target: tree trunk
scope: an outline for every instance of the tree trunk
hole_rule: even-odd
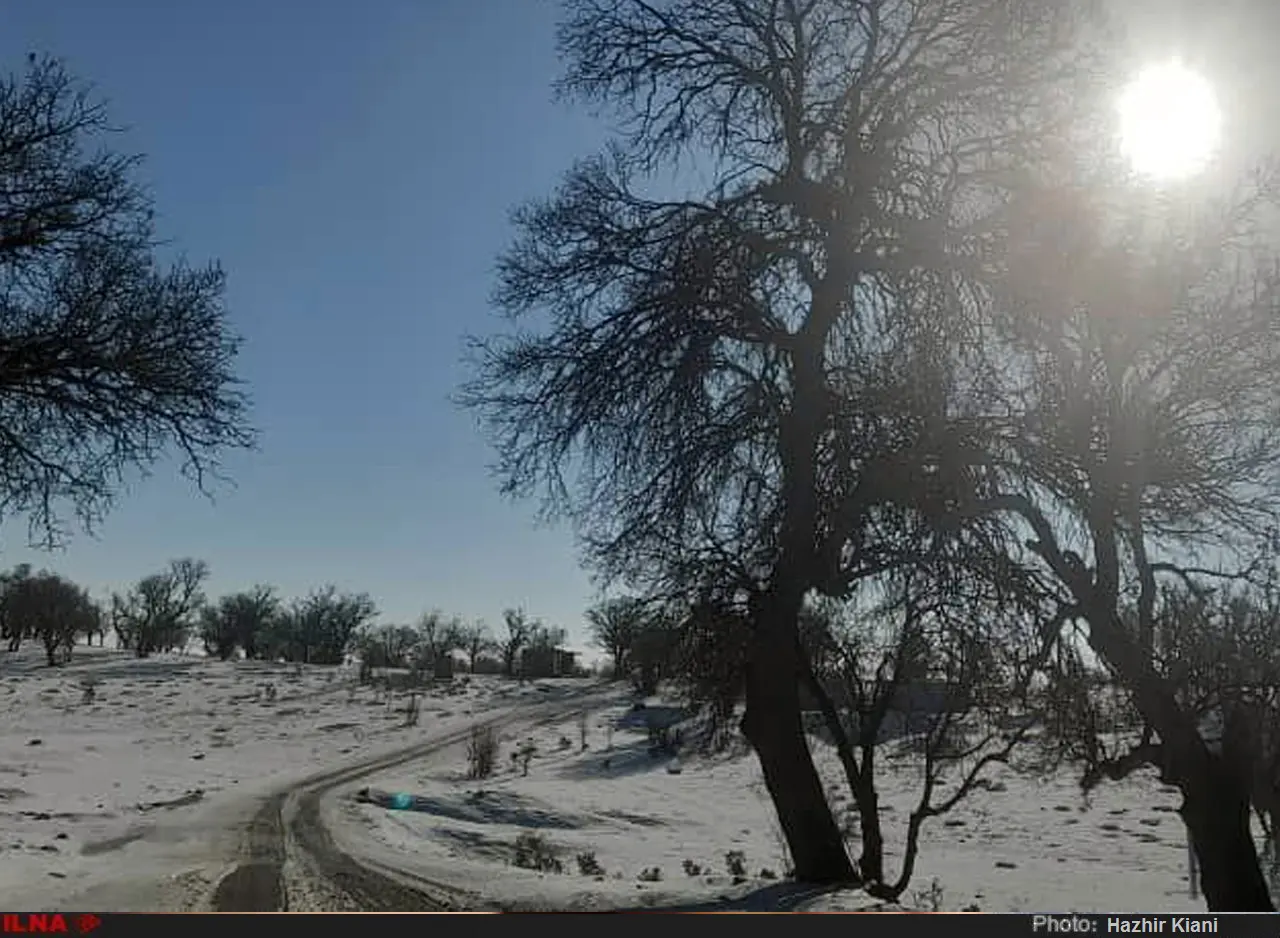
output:
[[[1203,890],[1209,912],[1273,912],[1274,908],[1251,834],[1249,791],[1245,775],[1221,756],[1211,753],[1194,721],[1179,704],[1167,680],[1158,674],[1116,618],[1103,611],[1096,611],[1090,620],[1089,645],[1112,665],[1134,693],[1138,710],[1159,735],[1163,761],[1162,780],[1177,786],[1185,799],[1181,809],[1200,867]]]
[[[858,882],[808,747],[801,718],[799,688],[811,668],[800,652],[799,617],[806,595],[813,584],[819,557],[818,444],[829,412],[824,357],[826,338],[840,312],[851,281],[839,265],[828,270],[821,289],[814,290],[810,312],[790,351],[793,392],[791,406],[779,423],[782,516],[770,586],[752,601],[752,631],[745,680],[746,707],[741,730],[757,753],[794,865],[797,880],[825,884]]]
[[[794,864],[795,876],[799,881],[824,884],[857,882],[840,832],[829,807],[803,731],[799,698],[800,665],[793,630],[788,632],[784,617],[788,611],[775,601],[757,614],[745,684],[746,706],[741,729],[756,752]],[[798,597],[790,610],[793,622],[800,606]]]
[[[806,685],[819,706],[845,772],[846,779],[859,814],[862,849],[858,864],[858,871],[863,882],[867,884],[883,883],[884,878],[884,840],[879,816],[878,795],[875,783],[874,742],[862,744],[862,764],[858,763],[853,742],[846,731],[834,702],[810,662],[806,660],[801,662]],[[878,734],[878,720],[875,730]]]
[[[1184,798],[1180,813],[1185,820],[1200,871],[1202,890],[1209,912],[1273,912],[1274,908],[1257,853],[1250,826],[1250,797],[1245,779],[1222,756],[1211,753],[1193,723],[1178,708],[1158,679],[1147,673],[1139,682],[1138,706],[1159,733],[1164,757],[1162,779],[1177,786]]]
[[[1220,780],[1216,783],[1197,785],[1185,797],[1180,812],[1187,825],[1192,845],[1199,863],[1202,890],[1209,912],[1273,912],[1274,908],[1257,854],[1250,827],[1250,806],[1247,794],[1228,780]]]
[[[859,863],[863,878],[870,883],[885,883],[884,862],[884,842],[879,813],[878,796],[874,775],[874,748],[864,746],[859,783],[853,794],[858,808],[862,841],[862,850]]]

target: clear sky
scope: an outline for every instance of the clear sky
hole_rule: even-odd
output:
[[[28,51],[58,55],[111,99],[113,117],[131,127],[122,145],[148,155],[144,173],[158,200],[160,232],[195,260],[220,257],[229,274],[229,303],[235,327],[246,339],[241,369],[254,399],[262,450],[228,462],[236,484],[211,504],[167,467],[134,488],[93,538],[79,534],[65,551],[51,555],[27,551],[25,526],[0,525],[4,565],[27,560],[72,576],[102,596],[184,555],[204,558],[212,567],[212,594],[269,581],[291,596],[329,582],[373,594],[388,621],[407,620],[429,606],[498,624],[503,607],[518,605],[582,638],[582,610],[595,596],[567,531],[536,528],[531,505],[502,500],[486,468],[491,456],[471,417],[447,401],[463,374],[461,336],[497,325],[487,303],[495,257],[508,240],[507,210],[526,197],[546,194],[572,160],[597,148],[603,136],[591,119],[552,102],[554,5],[546,0],[218,0],[60,0],[0,5],[0,69],[19,70]]]

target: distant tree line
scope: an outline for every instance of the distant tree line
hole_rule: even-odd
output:
[[[406,668],[420,671],[435,667],[442,661],[461,655],[470,674],[500,674],[507,677],[544,676],[542,670],[551,670],[532,664],[549,659],[565,642],[565,629],[547,625],[529,616],[523,609],[511,608],[503,612],[504,632],[496,636],[485,621],[465,622],[461,617],[445,615],[437,609],[422,614],[414,625],[382,624],[365,628],[356,636],[353,647],[365,665],[374,668]]]
[[[114,634],[117,646],[145,659],[154,653],[184,650],[198,638],[208,654],[226,660],[241,652],[245,658],[316,664],[342,664],[358,630],[374,617],[377,608],[366,593],[342,593],[330,585],[285,604],[272,587],[261,585],[210,602],[202,589],[210,571],[206,562],[186,558],[172,561],[165,570],[144,577],[126,591],[113,594],[106,605],[98,604],[83,587],[60,575],[47,571],[34,572],[24,563],[0,575],[0,634],[10,651],[17,651],[25,639],[43,643],[50,665],[67,662],[79,639],[104,641],[108,627]]]
[[[471,622],[434,610],[423,613],[413,625],[374,623],[378,608],[368,594],[341,592],[332,584],[287,602],[270,586],[260,584],[210,600],[203,589],[210,572],[206,562],[186,557],[171,561],[164,570],[148,575],[123,592],[113,593],[106,604],[96,602],[85,588],[58,574],[21,564],[0,575],[0,637],[14,653],[26,639],[44,644],[50,666],[67,662],[80,640],[104,642],[109,630],[118,646],[143,659],[153,654],[185,650],[197,639],[208,655],[225,661],[240,656],[249,659],[325,665],[340,665],[352,654],[368,668],[406,668],[421,672],[435,669],[442,660],[460,656],[471,674],[499,674],[510,677],[547,676],[548,667],[533,663],[547,660],[561,649],[566,637],[565,629],[549,626],[514,607],[503,612],[504,634],[496,637],[484,621]]]

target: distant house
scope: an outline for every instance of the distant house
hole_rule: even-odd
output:
[[[524,678],[551,678],[572,676],[576,671],[576,663],[577,653],[562,648],[546,646],[535,646],[524,650],[521,655],[520,672]]]
[[[441,681],[451,681],[454,675],[455,663],[454,659],[451,655],[445,654],[437,656],[434,661],[432,670],[434,680]]]

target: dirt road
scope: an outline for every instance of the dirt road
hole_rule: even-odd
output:
[[[466,727],[387,755],[312,776],[266,799],[246,827],[239,863],[217,883],[211,904],[214,911],[255,912],[296,911],[415,911],[482,910],[483,899],[408,873],[349,856],[334,842],[321,817],[321,800],[334,789],[406,763],[427,758],[467,739],[474,727],[512,722],[534,726],[554,720],[582,706],[585,694],[486,717]]]

